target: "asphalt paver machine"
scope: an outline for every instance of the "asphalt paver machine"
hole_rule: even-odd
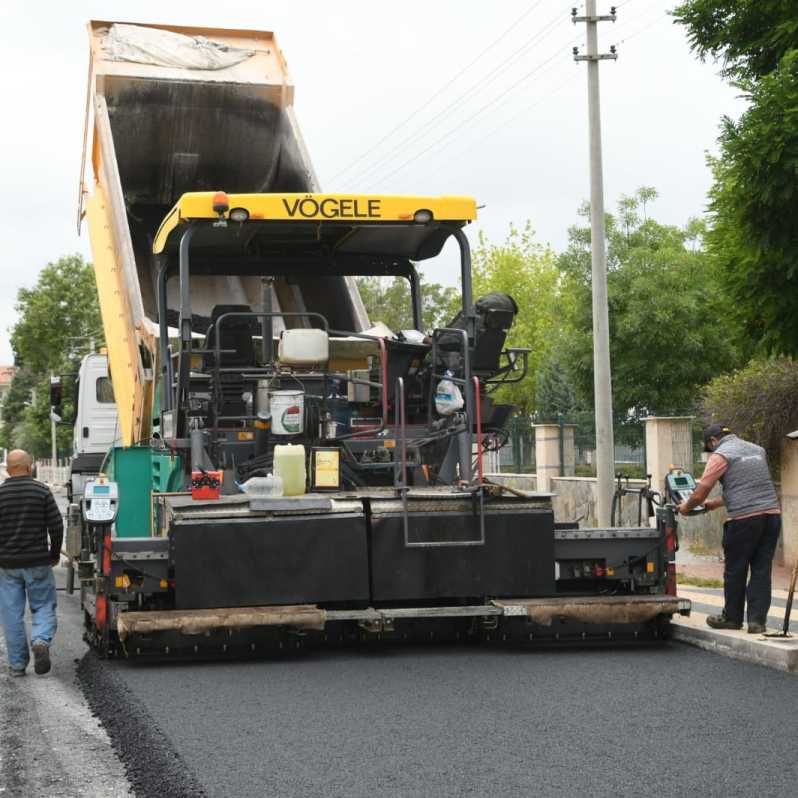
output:
[[[671,614],[689,611],[689,603],[675,597],[675,527],[595,530],[555,524],[550,494],[506,490],[484,474],[484,453],[501,444],[511,407],[495,402],[495,388],[525,376],[527,351],[505,347],[516,313],[532,313],[501,293],[472,298],[470,249],[465,229],[477,216],[472,198],[331,194],[319,193],[290,108],[291,86],[271,33],[92,24],[91,113],[93,184],[84,191],[119,427],[102,469],[119,500],[113,525],[87,523],[73,535],[88,640],[104,655],[153,656],[246,655],[272,649],[367,639],[497,639],[554,641],[665,636]],[[459,250],[462,304],[447,328],[421,331],[421,283],[415,264],[434,260],[450,239]],[[376,275],[408,279],[414,330],[394,331],[368,322],[353,278]],[[214,45],[235,62],[218,67],[187,65],[181,45]]]

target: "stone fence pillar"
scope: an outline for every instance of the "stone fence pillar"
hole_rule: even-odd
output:
[[[561,476],[573,476],[575,471],[575,455],[574,432],[575,426],[570,424],[561,425],[556,424],[534,424],[535,434],[535,455],[537,482],[537,490],[543,492],[551,492],[551,478]]]
[[[689,471],[693,471],[692,425],[693,417],[684,416],[680,417],[648,417],[644,419],[646,423],[646,470],[652,477],[652,487],[660,492],[664,492],[665,478],[671,467],[678,467]]]
[[[798,558],[798,439],[786,438],[783,445],[781,461],[781,484],[782,524],[783,547],[784,563],[788,566],[793,566]]]

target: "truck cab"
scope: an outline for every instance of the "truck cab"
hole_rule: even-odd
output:
[[[73,437],[73,459],[71,465],[70,491],[74,501],[78,501],[83,494],[83,487],[87,479],[99,473],[104,457],[118,440],[118,418],[113,389],[108,367],[108,357],[106,353],[92,353],[83,358],[79,371],[75,395],[75,417]]]

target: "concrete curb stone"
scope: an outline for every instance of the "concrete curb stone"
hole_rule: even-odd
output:
[[[749,635],[746,631],[716,630],[701,626],[689,618],[674,618],[672,625],[673,639],[719,654],[741,660],[751,662],[787,672],[798,672],[798,635],[783,640],[763,638],[759,635]]]

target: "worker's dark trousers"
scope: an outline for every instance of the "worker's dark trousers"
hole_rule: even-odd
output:
[[[771,601],[771,575],[772,563],[781,527],[781,516],[763,514],[745,519],[727,521],[724,526],[723,543],[725,562],[724,573],[725,617],[742,625],[746,599],[748,623],[766,623]],[[750,579],[746,590],[746,583],[750,567]]]

